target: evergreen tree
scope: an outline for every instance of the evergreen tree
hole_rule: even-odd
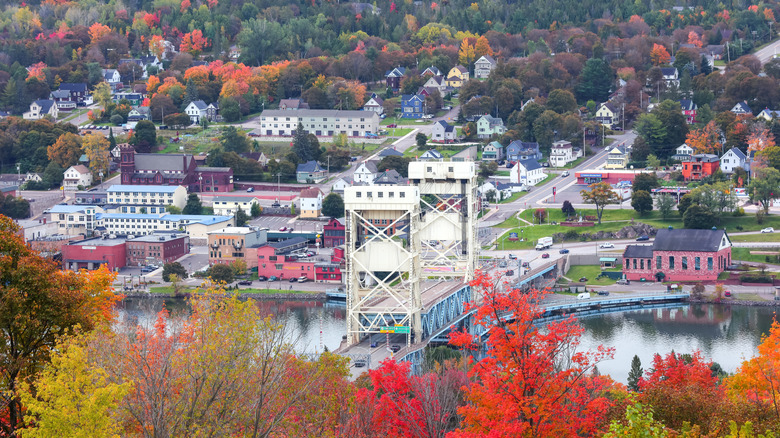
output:
[[[191,78],[187,80],[185,94],[182,103],[182,112],[191,102],[199,100],[199,96],[197,88],[192,79]]]
[[[188,197],[187,203],[182,211],[183,214],[190,215],[197,215],[201,214],[202,210],[202,204],[200,199],[197,194],[191,193]]]
[[[335,193],[331,193],[323,199],[322,208],[322,215],[337,218],[343,217],[345,213],[344,207],[344,203],[342,198],[339,194]]]
[[[605,61],[601,59],[592,58],[587,61],[579,77],[579,84],[577,88],[577,94],[581,101],[592,99],[598,102],[603,102],[607,100],[613,80],[613,75],[611,67]]]
[[[241,208],[237,208],[235,216],[236,226],[241,227],[245,226],[247,222],[250,218]]]
[[[109,128],[109,134],[108,138],[109,142],[109,151],[113,150],[116,146],[117,144],[113,133],[113,129],[111,128]]]
[[[293,146],[292,151],[298,158],[299,162],[306,162],[318,159],[319,155],[319,144],[313,144],[311,137],[299,122],[293,141]]]
[[[643,369],[641,365],[641,361],[637,355],[634,355],[631,364],[631,368],[629,372],[627,382],[629,390],[634,391],[639,391],[638,383],[641,378],[643,374]]]

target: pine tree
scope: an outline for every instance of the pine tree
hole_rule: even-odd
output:
[[[18,93],[18,86],[16,81],[12,76],[8,81],[5,88],[2,98],[2,104],[4,108],[10,110],[14,110],[16,105],[16,101]]]
[[[631,368],[628,375],[627,383],[630,390],[635,391],[639,391],[638,383],[641,378],[643,374],[643,370],[641,365],[641,361],[637,355],[635,355],[632,360],[631,364]]]
[[[113,129],[111,128],[109,128],[109,134],[108,138],[109,142],[109,151],[111,151],[115,148],[117,143],[113,134]]]
[[[182,102],[182,109],[186,108],[191,102],[199,100],[199,96],[197,88],[191,78],[187,80],[186,85],[185,95]]]

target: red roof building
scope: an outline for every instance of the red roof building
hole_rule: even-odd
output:
[[[697,155],[693,155],[690,161],[682,162],[682,174],[686,180],[699,180],[713,175],[719,168],[720,162],[718,156],[713,154],[701,154]]]
[[[326,225],[323,226],[323,248],[333,248],[345,244],[345,227],[344,218],[339,219],[331,218]]]

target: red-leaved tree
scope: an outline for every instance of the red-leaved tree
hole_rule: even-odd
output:
[[[500,283],[497,279],[478,271],[476,277],[471,283],[475,296],[481,297],[481,305],[476,305],[475,323],[489,330],[486,341],[487,355],[473,366],[468,375],[472,382],[467,392],[467,405],[458,410],[462,416],[461,429],[453,434],[454,437],[549,437],[594,436],[605,430],[608,410],[613,402],[605,396],[613,384],[611,379],[593,373],[597,363],[613,356],[613,349],[602,347],[590,352],[578,351],[582,328],[571,318],[540,326],[534,321],[544,313],[539,305],[548,292],[534,290],[523,292]],[[451,343],[462,348],[477,350],[480,346],[480,339],[466,332],[458,332],[451,335]]]

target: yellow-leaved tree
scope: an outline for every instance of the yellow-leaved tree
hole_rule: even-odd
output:
[[[469,43],[469,38],[463,38],[459,52],[459,63],[465,66],[469,65],[475,61],[475,56],[476,54],[474,45]]]
[[[97,134],[87,134],[82,141],[82,146],[86,155],[89,160],[89,167],[93,174],[93,176],[97,176],[101,171],[105,177],[108,175],[109,161],[109,149],[110,143],[103,135]]]

